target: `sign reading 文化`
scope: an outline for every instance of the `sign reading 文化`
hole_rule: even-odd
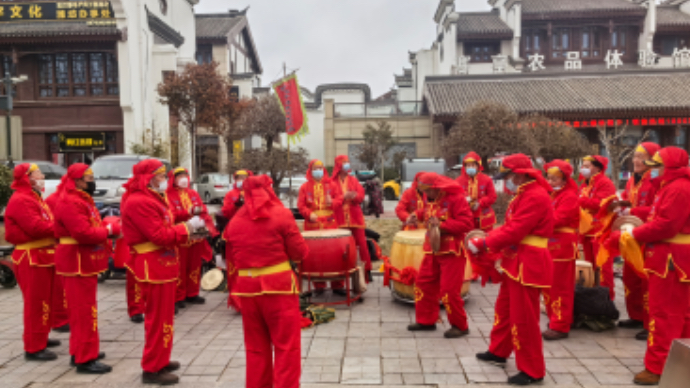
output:
[[[97,151],[105,149],[105,134],[102,132],[97,132],[95,133],[59,133],[58,136],[60,152],[89,151]]]
[[[114,15],[110,2],[93,2],[71,1],[69,2],[46,2],[24,3],[0,3],[0,22],[24,22],[34,20],[48,20],[63,21],[86,20],[94,20],[113,19]]]

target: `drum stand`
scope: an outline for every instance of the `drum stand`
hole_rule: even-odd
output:
[[[306,273],[302,271],[302,267],[300,263],[298,274],[297,272],[300,291],[302,294],[302,284],[306,279],[307,285],[307,293],[310,295],[306,298],[311,304],[312,284],[313,281],[322,282],[339,281],[343,281],[345,286],[346,298],[344,301],[335,301],[318,303],[322,305],[336,305],[345,304],[349,307],[356,301],[363,302],[362,293],[356,293],[354,287],[354,281],[357,281],[358,277],[358,267],[349,270],[337,272],[321,273]]]

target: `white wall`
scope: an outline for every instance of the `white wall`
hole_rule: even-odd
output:
[[[417,87],[415,100],[423,100],[423,93],[425,77],[437,74],[436,58],[436,54],[434,50],[421,50],[416,53],[417,63],[417,81],[416,83]]]

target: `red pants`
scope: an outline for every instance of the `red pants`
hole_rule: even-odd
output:
[[[461,330],[468,330],[467,316],[464,307],[464,302],[460,295],[464,280],[466,264],[466,259],[464,255],[459,256],[449,255],[436,256],[427,254],[423,260],[415,283],[415,300],[416,322],[425,325],[431,325],[437,322],[439,314],[439,299],[444,304],[450,324]]]
[[[130,318],[136,315],[143,315],[144,313],[145,304],[143,299],[144,295],[143,290],[142,283],[139,282],[128,268],[126,271],[126,286],[127,304],[128,314]]]
[[[615,287],[613,269],[613,261],[614,257],[610,257],[608,261],[602,266],[601,271],[600,285],[604,287],[608,287],[611,300],[615,300]],[[593,237],[585,236],[581,238],[585,260],[591,263],[595,269],[597,268],[596,263],[596,258],[599,248],[599,244],[595,241]]]
[[[679,279],[676,271],[669,271],[667,277],[663,278],[650,274],[648,283],[649,289],[649,320],[648,327],[649,333],[647,350],[645,358],[645,367],[653,373],[661,375],[673,340],[680,338],[690,338],[690,283],[682,283]]]
[[[549,328],[556,331],[569,334],[573,319],[576,260],[562,261],[553,261],[553,269],[554,273],[553,277],[554,281],[552,287],[543,289],[544,300],[549,320]]]
[[[52,295],[53,289],[52,285],[55,273],[55,267],[44,267],[30,266],[29,258],[25,257],[19,264],[14,266],[18,283],[22,292],[24,301],[23,321],[24,325],[24,331],[23,338],[25,351],[29,353],[36,353],[46,348],[49,334],[52,327],[52,317],[51,313]]]
[[[145,312],[145,343],[141,365],[144,372],[156,373],[165,367],[169,365],[173,346],[174,332],[175,291],[176,285],[174,281],[166,283],[140,283],[144,294]]]
[[[188,298],[194,297],[199,295],[200,289],[202,254],[204,251],[204,247],[202,243],[198,243],[188,247],[178,246],[179,268],[180,272],[177,284],[176,301],[182,301]]]
[[[69,323],[68,307],[63,277],[64,276],[56,274],[54,278],[53,286],[52,305],[52,310],[53,318],[52,327],[55,328],[61,327]]]
[[[365,263],[365,270],[371,271],[372,267],[371,260],[369,252],[365,233],[364,228],[348,228],[352,233],[353,237],[358,248],[361,261]]]
[[[98,276],[66,276],[63,278],[68,301],[71,333],[70,338],[70,354],[74,356],[76,364],[80,364],[98,359],[99,349],[98,315],[97,304],[97,294]]]
[[[646,328],[648,321],[648,314],[649,310],[648,301],[648,280],[639,276],[626,262],[623,268],[623,281],[625,289],[625,299],[627,311],[630,319],[632,319],[643,322],[644,322]]]
[[[545,374],[545,365],[542,340],[539,321],[540,317],[540,302],[539,297],[542,289],[526,286],[504,275],[495,307],[495,317],[494,326],[490,336],[491,340],[489,351],[496,356],[508,358],[513,351],[515,352],[517,369],[527,374],[533,378],[543,378]]]
[[[301,345],[299,299],[297,295],[261,295],[253,297],[241,297],[242,311],[246,356],[246,388],[268,388],[272,387],[289,388],[298,388],[301,371]]]
[[[230,255],[226,255],[227,275],[227,287],[229,296],[228,297],[228,307],[233,309],[238,312],[241,312],[241,306],[240,297],[233,295],[233,289],[237,279],[238,275],[237,269],[235,268],[234,263],[231,263],[227,257]]]

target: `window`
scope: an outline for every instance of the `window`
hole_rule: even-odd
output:
[[[119,94],[119,82],[117,65],[117,60],[114,54],[110,53],[63,53],[59,54],[45,54],[39,56],[39,97],[65,97],[108,96],[115,96]]]
[[[561,29],[556,29],[552,35],[552,58],[566,58],[568,51],[571,51],[571,29],[567,28],[559,28]]]
[[[688,47],[688,40],[686,37],[672,36],[665,36],[660,39],[661,43],[659,51],[660,55],[668,56],[673,55],[675,49],[681,50]]]
[[[613,32],[611,35],[611,50],[617,50],[624,55],[626,53],[627,37],[627,27],[615,27]]]
[[[465,54],[471,58],[469,62],[476,63],[492,63],[492,56],[499,54],[499,43],[473,43],[471,44],[465,44]]]
[[[546,32],[543,30],[527,30],[523,32],[523,48],[524,56],[527,57],[534,54],[541,54],[545,52],[547,48],[546,43]]]
[[[210,45],[200,45],[197,47],[196,58],[197,64],[208,64],[212,62],[213,61],[212,50],[212,46]]]
[[[582,29],[581,38],[581,58],[585,59],[588,58],[598,58],[602,56],[601,47],[601,32],[599,28],[593,27],[587,27]]]

